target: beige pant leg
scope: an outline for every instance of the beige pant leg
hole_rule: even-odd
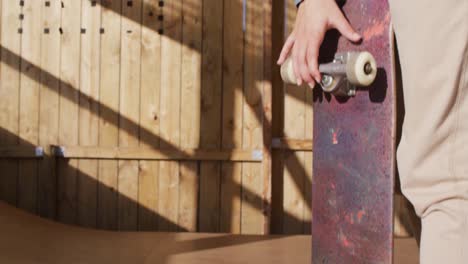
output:
[[[414,205],[418,215],[422,218],[421,257],[421,264],[468,264],[468,65],[468,0],[391,0],[391,10],[401,61],[405,109],[406,113],[403,128],[402,139],[398,149],[397,158],[403,192]]]

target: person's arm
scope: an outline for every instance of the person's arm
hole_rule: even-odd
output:
[[[361,39],[360,35],[351,27],[334,0],[295,0],[296,5],[298,5],[298,12],[293,31],[287,39],[284,45],[277,63],[282,64],[290,54],[292,58],[294,71],[297,78],[297,84],[300,85],[304,82],[309,84],[312,88],[316,82],[321,82],[321,75],[318,69],[318,55],[320,46],[327,30],[335,28],[344,36],[348,39],[355,42]]]

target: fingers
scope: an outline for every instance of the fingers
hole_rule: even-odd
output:
[[[308,43],[309,43],[308,39],[304,39],[302,40],[296,43],[296,44],[293,51],[293,66],[295,70],[297,73],[296,77],[298,78],[297,83],[299,85],[301,85],[303,81],[304,82],[309,84],[310,85],[314,85],[314,79],[310,73],[309,68],[307,64],[306,54],[307,54]]]
[[[331,26],[335,28],[345,37],[351,41],[355,42],[360,41],[361,37],[351,26],[347,20],[344,16],[340,11],[336,12],[335,13],[330,22]]]
[[[309,43],[307,51],[306,57],[308,68],[308,70],[310,74],[317,83],[321,83],[321,75],[319,70],[318,59],[319,52],[320,46],[323,40],[323,34],[319,32],[318,34],[313,37]]]
[[[280,65],[284,63],[290,53],[291,50],[294,45],[295,39],[293,32],[292,34],[290,34],[282,48],[277,64]]]

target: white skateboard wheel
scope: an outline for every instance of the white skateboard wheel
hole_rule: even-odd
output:
[[[377,67],[375,59],[369,52],[361,52],[357,53],[353,53],[350,57],[349,55],[346,67],[346,74],[348,81],[352,84],[359,86],[368,86],[375,80],[377,72]]]
[[[281,74],[282,81],[288,84],[297,84],[297,80],[294,71],[293,64],[291,58],[287,58],[283,64],[281,66],[280,72]]]

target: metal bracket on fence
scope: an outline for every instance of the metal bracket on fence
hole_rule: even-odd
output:
[[[252,151],[252,158],[256,160],[261,161],[263,158],[263,151],[261,150],[256,150]]]
[[[51,153],[56,157],[62,157],[62,159],[65,155],[65,147],[61,146],[53,145],[51,147]]]
[[[43,147],[39,146],[35,148],[35,156],[39,158],[45,157],[44,156],[44,151]]]

